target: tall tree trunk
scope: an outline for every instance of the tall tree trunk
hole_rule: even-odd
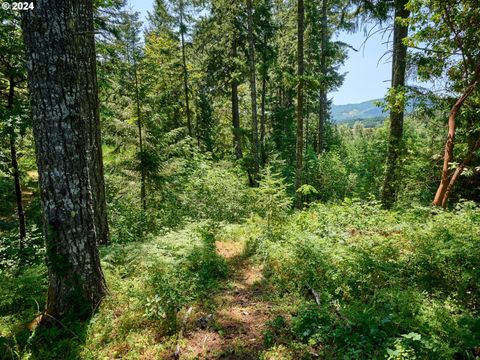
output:
[[[319,111],[319,115],[317,139],[317,153],[320,154],[324,151],[325,147],[325,138],[326,124],[328,113],[328,108],[327,91],[323,90],[320,90],[319,95],[319,102],[320,106]]]
[[[327,68],[326,57],[328,42],[328,27],[327,4],[328,0],[322,0],[322,17],[321,40],[321,49],[320,68],[322,76],[322,82],[319,93],[319,115],[317,139],[317,152],[318,154],[322,153],[325,147],[325,129],[328,109],[327,98],[327,86],[326,82]]]
[[[254,43],[253,22],[253,5],[252,0],[247,0],[248,28],[249,65],[250,75],[250,88],[251,100],[252,122],[252,146],[253,164],[252,185],[256,187],[258,179],[259,167],[260,158],[259,160],[260,152],[258,130],[257,100],[256,77],[255,47]]]
[[[90,180],[93,194],[95,223],[98,244],[105,245],[109,243],[109,228],[107,218],[107,209],[104,176],[103,156],[101,134],[100,111],[98,100],[98,85],[97,78],[95,46],[94,36],[83,38],[85,46],[82,55],[84,59],[79,70],[81,79],[83,79],[83,83],[81,89],[84,93],[83,96],[88,100],[88,104],[85,104],[85,111],[89,118],[89,132],[88,136],[89,144],[88,152],[90,164]]]
[[[464,102],[473,92],[477,87],[480,81],[480,64],[478,64],[475,73],[474,78],[460,98],[455,103],[451,110],[448,121],[448,135],[445,147],[441,180],[432,204],[438,206],[446,206],[447,199],[453,185],[463,169],[454,177],[452,185],[450,187],[451,180],[449,174],[449,165],[453,158],[454,143],[456,130],[456,117]],[[446,193],[447,197],[445,198]]]
[[[236,157],[237,161],[243,157],[242,144],[242,138],[240,126],[239,104],[238,93],[238,81],[236,78],[235,71],[236,69],[234,65],[232,70],[231,91],[232,118],[234,144]],[[233,62],[237,56],[237,41],[235,37],[232,41],[232,50],[231,48],[232,56]]]
[[[261,101],[261,112],[260,135],[260,155],[262,167],[266,162],[267,160],[265,138],[266,136],[266,96],[267,90],[268,68],[268,62],[266,48],[262,53],[262,78]],[[263,43],[265,47],[267,43],[266,35],[264,35],[264,39]]]
[[[139,141],[140,165],[140,170],[141,180],[140,187],[141,192],[140,196],[142,207],[143,212],[145,217],[147,208],[146,199],[146,177],[144,159],[143,139],[142,130],[142,122],[140,101],[139,86],[138,80],[137,65],[135,57],[135,53],[133,56],[134,73],[135,85],[136,106],[137,116],[137,121]]]
[[[382,193],[382,203],[387,208],[391,208],[395,201],[397,193],[399,173],[399,166],[398,162],[400,155],[403,132],[404,112],[404,108],[398,109],[394,107],[390,113],[390,129],[386,169]],[[407,46],[403,43],[403,39],[408,36],[408,27],[398,22],[398,18],[406,19],[410,16],[410,12],[405,8],[408,0],[395,0],[393,52],[392,67],[392,88],[395,95],[405,86]]]
[[[304,73],[304,0],[297,0],[297,26],[298,30],[297,45],[297,73],[298,77],[297,94],[297,113],[296,115],[297,119],[296,142],[296,166],[295,189],[296,190],[295,197],[295,207],[300,210],[303,206],[302,195],[298,190],[303,185],[303,150],[304,146],[303,131],[303,89],[304,81],[303,77]]]
[[[22,192],[20,182],[20,175],[17,158],[16,143],[15,144],[16,139],[14,129],[12,128],[9,138],[10,142],[11,164],[13,172],[15,193],[17,212],[19,231],[19,249],[22,249],[24,245],[24,240],[26,236],[26,231],[25,216],[23,207],[22,196]],[[14,101],[15,91],[15,84],[13,75],[10,75],[9,80],[9,89],[7,107],[8,110],[12,110]]]
[[[183,1],[180,4],[180,31],[181,39],[182,57],[183,77],[184,85],[185,105],[186,109],[188,133],[191,138],[193,135],[191,117],[189,103],[189,97],[188,76],[188,72],[186,60],[186,55],[184,35],[185,32],[183,20]]]
[[[91,174],[99,169],[94,163],[90,145],[99,139],[99,135],[92,137],[92,132],[98,132],[98,102],[95,75],[90,73],[95,70],[95,56],[92,0],[38,0],[34,10],[24,12],[23,32],[26,47],[29,83],[42,205],[47,254],[47,261],[49,282],[46,309],[46,322],[53,317],[58,319],[70,314],[78,318],[88,317],[96,309],[107,290],[101,267],[97,245],[100,236],[96,218],[94,179],[101,180],[99,174]]]
[[[266,127],[266,90],[267,76],[265,73],[262,78],[261,102],[261,112],[260,135],[260,156],[262,165],[265,165],[266,161],[266,147],[265,143]]]

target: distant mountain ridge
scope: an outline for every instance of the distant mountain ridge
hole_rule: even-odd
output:
[[[331,117],[334,122],[339,123],[350,122],[356,120],[363,120],[375,118],[383,118],[387,116],[389,112],[384,112],[382,107],[377,106],[376,103],[384,99],[374,99],[363,102],[354,104],[336,105],[332,105],[331,110]]]

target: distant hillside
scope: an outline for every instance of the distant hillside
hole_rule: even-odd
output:
[[[381,99],[375,99],[356,104],[336,105],[332,105],[332,121],[339,123],[350,123],[359,120],[374,119],[383,118],[389,114],[385,112],[384,113],[382,108],[375,105],[376,101],[381,101]]]

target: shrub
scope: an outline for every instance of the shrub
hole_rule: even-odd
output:
[[[297,340],[316,347],[323,358],[407,358],[474,358],[473,353],[480,343],[478,304],[480,304],[478,285],[480,278],[480,218],[480,209],[469,203],[462,204],[454,211],[433,211],[428,208],[414,208],[408,211],[394,212],[382,210],[376,201],[368,203],[348,200],[342,204],[314,205],[309,210],[298,213],[285,225],[281,236],[263,235],[259,247],[265,260],[264,273],[280,293],[302,297],[305,304],[292,314],[291,332]],[[312,288],[321,296],[321,307],[312,304]]]

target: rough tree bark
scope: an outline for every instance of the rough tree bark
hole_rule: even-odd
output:
[[[233,132],[234,138],[234,144],[236,157],[237,161],[243,157],[242,144],[242,139],[240,125],[239,105],[238,92],[238,81],[235,72],[236,68],[234,64],[232,68],[231,93],[232,117]],[[232,41],[232,47],[231,51],[232,61],[235,61],[237,54],[237,41],[235,37]]]
[[[25,216],[23,206],[22,197],[22,193],[20,181],[20,175],[17,158],[16,139],[14,129],[12,129],[9,138],[10,144],[11,164],[13,172],[15,192],[19,230],[19,249],[22,249],[24,244],[24,240],[26,236],[26,229]],[[13,110],[15,91],[15,80],[13,75],[10,75],[9,80],[9,88],[7,104],[7,110]]]
[[[433,201],[433,205],[445,207],[451,190],[456,180],[463,170],[464,164],[462,168],[458,167],[452,178],[450,178],[449,169],[449,164],[452,162],[456,129],[456,117],[465,100],[474,92],[480,82],[480,64],[478,64],[475,73],[474,78],[460,98],[455,103],[451,110],[448,121],[448,134],[445,148],[441,180]]]
[[[297,94],[297,112],[296,116],[297,120],[296,141],[296,165],[295,188],[296,192],[295,195],[295,206],[297,209],[301,209],[303,205],[301,193],[297,191],[303,185],[303,150],[304,146],[303,131],[303,90],[304,80],[303,81],[304,70],[304,4],[303,0],[297,0],[297,30],[298,32],[297,37],[297,73],[298,77]]]
[[[251,185],[257,186],[260,158],[259,156],[260,152],[259,142],[258,125],[257,102],[256,73],[255,49],[253,27],[253,5],[252,0],[247,0],[248,32],[248,47],[249,49],[248,54],[249,60],[250,82],[251,107],[252,115],[252,144],[253,166],[253,172],[251,175]]]
[[[44,319],[61,318],[69,314],[78,318],[88,317],[99,305],[107,290],[101,267],[97,246],[101,236],[97,218],[98,211],[95,186],[103,185],[103,177],[99,174],[98,149],[92,149],[92,145],[99,145],[98,104],[95,68],[95,56],[92,0],[38,0],[34,10],[24,12],[23,25],[24,40],[26,47],[28,74],[42,205],[47,254],[49,285]]]
[[[399,109],[393,108],[390,113],[390,130],[385,177],[382,192],[382,202],[385,208],[391,208],[395,201],[397,193],[399,170],[398,162],[401,149],[401,144],[403,133],[404,109]],[[395,94],[405,86],[407,47],[403,42],[403,39],[408,36],[408,27],[398,22],[397,18],[407,19],[410,15],[410,11],[405,8],[408,0],[395,0],[394,5],[395,9],[393,49],[392,66],[392,81],[391,85]]]

